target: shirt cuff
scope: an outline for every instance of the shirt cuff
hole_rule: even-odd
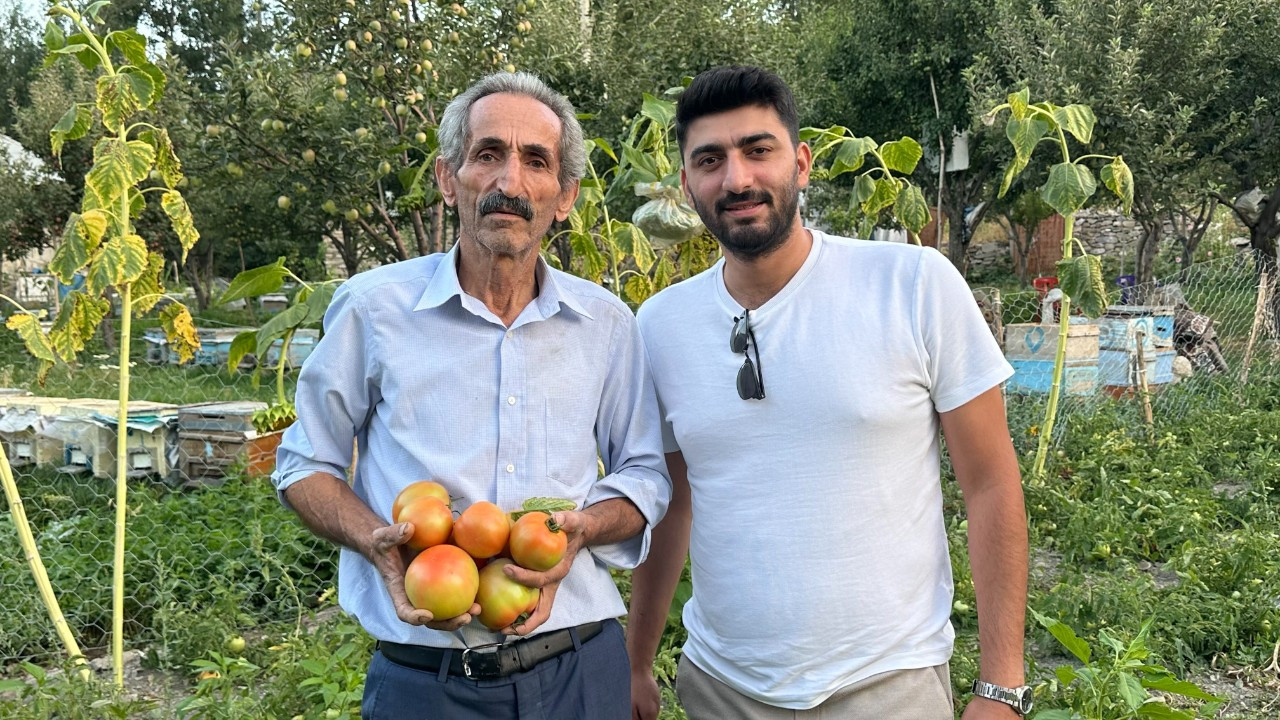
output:
[[[589,494],[585,506],[590,506],[609,499],[622,498],[629,500],[639,510],[646,522],[641,532],[630,538],[614,543],[592,546],[590,550],[594,556],[612,568],[621,569],[633,569],[645,560],[649,552],[652,528],[664,517],[670,496],[670,482],[663,476],[654,479],[619,473],[614,473],[606,476],[597,482]]]

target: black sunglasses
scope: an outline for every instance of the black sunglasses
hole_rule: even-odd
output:
[[[738,371],[736,383],[739,396],[743,399],[765,399],[765,394],[758,346],[749,319],[749,309],[742,317],[734,319],[730,340],[730,347],[733,353],[743,353],[745,357],[744,362]],[[748,351],[753,345],[755,350],[755,361],[754,364]]]

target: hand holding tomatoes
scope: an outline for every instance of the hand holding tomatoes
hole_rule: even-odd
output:
[[[550,514],[551,519],[566,537],[566,548],[560,561],[546,571],[536,571],[514,564],[506,565],[503,569],[507,576],[523,585],[541,589],[539,601],[527,620],[521,624],[504,630],[506,634],[527,635],[549,619],[559,583],[569,574],[576,556],[585,543],[588,529],[589,517],[580,511],[558,511]]]
[[[473,615],[479,615],[480,607],[472,603],[468,611],[455,617],[436,619],[429,611],[416,608],[406,592],[406,575],[412,556],[407,544],[412,536],[412,527],[408,522],[379,527],[371,533],[369,540],[361,552],[375,567],[381,575],[397,615],[404,622],[415,625],[424,625],[438,630],[452,631],[469,623]]]

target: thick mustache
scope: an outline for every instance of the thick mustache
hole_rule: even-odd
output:
[[[772,204],[772,197],[770,193],[762,190],[755,190],[742,193],[730,193],[716,202],[715,207],[717,213],[722,213],[728,210],[729,206],[742,203],[761,203],[767,205]]]
[[[534,212],[530,201],[522,197],[510,197],[501,192],[495,192],[482,197],[478,207],[478,212],[482,216],[498,212],[508,213],[517,215],[528,221],[532,220]]]

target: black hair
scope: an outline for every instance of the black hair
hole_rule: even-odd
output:
[[[793,145],[799,144],[799,123],[795,100],[791,90],[779,76],[763,68],[752,66],[726,66],[708,70],[698,75],[678,99],[676,112],[675,129],[680,150],[683,154],[688,127],[698,118],[753,105],[772,108],[787,129]]]

